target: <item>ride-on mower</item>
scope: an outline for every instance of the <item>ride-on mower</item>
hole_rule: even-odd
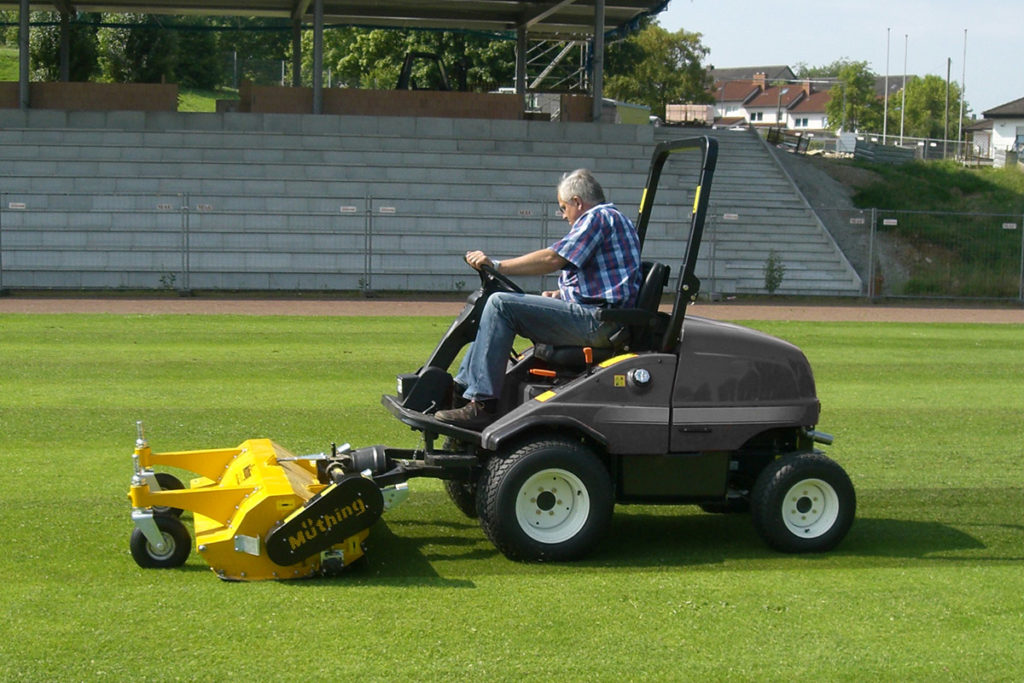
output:
[[[192,510],[196,547],[221,578],[241,580],[302,577],[333,571],[361,557],[370,527],[388,507],[406,496],[408,480],[418,477],[440,478],[456,507],[479,521],[487,537],[509,559],[563,561],[585,556],[604,535],[616,504],[695,504],[710,512],[750,512],[756,532],[773,548],[785,552],[821,552],[836,547],[855,519],[855,493],[847,473],[814,445],[832,443],[832,437],[815,429],[820,409],[811,368],[804,354],[792,344],[746,328],[685,314],[700,290],[695,272],[717,157],[717,141],[701,137],[660,144],[655,149],[636,225],[643,246],[662,168],[673,153],[700,154],[689,233],[670,311],[658,310],[671,272],[668,264],[645,262],[637,308],[607,308],[600,314],[621,326],[608,349],[537,345],[509,359],[497,420],[478,432],[447,424],[432,416],[459,399],[450,370],[460,350],[474,339],[486,299],[496,291],[522,292],[514,282],[489,267],[480,271],[481,283],[420,369],[398,377],[396,394],[383,396],[382,403],[395,417],[423,435],[419,448],[332,446],[330,453],[296,457],[269,440],[250,440],[233,449],[160,454],[151,452],[140,430],[130,494],[134,524],[132,555],[144,568],[182,565],[190,552],[189,533],[176,514]],[[177,466],[200,474],[187,486],[155,466]]]

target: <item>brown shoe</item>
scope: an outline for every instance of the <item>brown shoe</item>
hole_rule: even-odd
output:
[[[471,401],[461,408],[437,411],[433,416],[439,420],[460,427],[476,431],[480,431],[495,420],[495,416],[483,402]]]

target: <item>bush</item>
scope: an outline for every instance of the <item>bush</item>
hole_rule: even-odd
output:
[[[781,257],[775,249],[771,249],[764,265],[764,280],[765,288],[772,296],[780,286],[783,280],[786,269],[782,261]]]

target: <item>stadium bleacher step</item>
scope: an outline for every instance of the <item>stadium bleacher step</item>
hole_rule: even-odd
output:
[[[714,270],[719,292],[763,290],[763,263],[772,249],[782,251],[787,272],[779,292],[815,294],[823,290],[860,295],[860,279],[760,140],[746,132],[538,122],[280,115],[111,112],[68,112],[0,110],[0,240],[5,288],[158,288],[187,260],[189,285],[194,288],[343,290],[358,288],[448,290],[471,277],[458,255],[471,245],[502,255],[547,244],[566,230],[554,209],[554,187],[563,172],[579,166],[595,169],[611,200],[635,216],[653,145],[663,139],[711,133],[719,139],[720,153],[708,226],[708,243],[700,267]],[[664,173],[645,257],[675,264],[681,255],[678,240],[692,205],[691,161],[674,159]],[[745,273],[724,276],[727,263]],[[182,259],[181,248],[187,237],[190,257]],[[821,277],[805,278],[797,274],[814,271]]]

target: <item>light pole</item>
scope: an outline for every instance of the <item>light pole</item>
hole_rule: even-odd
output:
[[[958,148],[961,156],[964,156],[961,148],[962,140],[962,127],[964,115],[966,64],[967,36],[967,30],[965,27],[964,33],[963,60],[960,99],[960,104],[958,122]]]
[[[886,68],[884,84],[885,90],[883,116],[883,129],[882,144],[886,145],[888,113],[889,85],[889,72],[890,36],[891,28],[887,28],[886,53]]]
[[[904,131],[906,104],[907,68],[908,34],[905,34],[905,50],[904,61],[902,95],[900,130],[900,146],[902,147],[904,140]]]

